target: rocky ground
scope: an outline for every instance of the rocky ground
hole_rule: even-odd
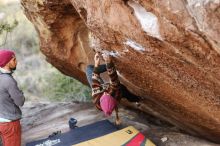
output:
[[[23,110],[23,120],[22,118],[23,134],[22,138],[23,140],[23,145],[28,142],[39,139],[47,137],[52,133],[60,130],[63,132],[69,131],[68,122],[69,118],[72,117],[76,118],[78,121],[78,126],[82,126],[101,120],[106,119],[101,112],[97,111],[91,103],[81,103],[77,102],[67,103],[52,103],[46,102],[42,103],[38,103],[28,102],[30,103],[25,103],[25,105],[22,110]],[[129,109],[125,107],[120,107],[120,114],[123,123],[120,127],[125,127],[129,125],[133,126],[139,130],[152,140],[153,142],[159,146],[217,146],[217,144],[212,143],[202,139],[187,135],[183,133],[175,127],[167,123],[149,115],[144,114],[137,110]],[[114,117],[108,119],[114,123]]]

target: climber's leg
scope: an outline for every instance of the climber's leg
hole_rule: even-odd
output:
[[[106,64],[102,64],[100,65],[99,66],[99,72],[102,73],[106,72],[107,71]]]
[[[94,65],[88,65],[86,71],[87,80],[89,83],[90,87],[92,87],[92,76],[94,68]],[[101,64],[103,65],[99,65],[99,72],[102,73],[103,73],[107,71],[106,66],[105,64]],[[102,83],[104,83],[102,79],[101,82]]]
[[[91,88],[92,86],[92,74],[94,69],[94,65],[88,65],[86,69],[86,74],[87,80],[90,86]]]
[[[139,102],[141,99],[141,97],[135,95],[130,92],[125,86],[121,84],[120,89],[122,94],[122,98],[126,98],[129,102]]]
[[[121,125],[121,119],[119,117],[118,105],[117,107],[116,105],[115,109],[116,117],[115,124],[117,125]]]

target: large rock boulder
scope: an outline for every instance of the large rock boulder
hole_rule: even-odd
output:
[[[45,55],[48,61],[62,72],[77,79],[83,83],[87,84],[85,73],[86,65],[93,63],[93,49],[113,56],[122,83],[127,86],[129,90],[145,99],[140,109],[163,119],[194,135],[201,136],[213,141],[220,143],[220,0],[168,0],[164,1],[156,0],[152,1],[148,0],[113,0],[115,1],[105,0],[100,1],[94,0],[22,0],[22,4],[26,15],[35,26],[39,34],[41,46],[41,50]]]

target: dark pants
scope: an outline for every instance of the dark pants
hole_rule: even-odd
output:
[[[133,102],[138,102],[140,99],[141,98],[133,94],[122,84],[120,84],[120,89],[122,96],[122,98],[126,98],[128,101]],[[92,74],[94,69],[94,65],[88,65],[86,71],[87,80],[88,80],[90,87],[92,87]],[[105,72],[107,71],[106,66],[105,64],[101,64],[103,65],[99,65],[99,70],[100,74]],[[102,85],[104,83],[102,79],[101,81]]]

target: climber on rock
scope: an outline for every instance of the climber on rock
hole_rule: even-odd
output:
[[[121,122],[118,115],[118,103],[120,102],[121,98],[125,98],[129,101],[138,103],[140,100],[142,98],[135,95],[128,91],[126,87],[124,85],[120,84],[114,63],[112,61],[110,56],[105,54],[96,53],[94,59],[95,65],[88,65],[87,68],[86,73],[87,79],[92,89],[92,92],[93,102],[97,108],[98,109],[102,111],[103,111],[106,116],[110,116],[112,113],[114,109],[116,113],[116,123],[118,126]],[[110,83],[104,83],[104,82],[100,76],[100,74],[105,72],[107,71],[110,78]],[[102,56],[105,62],[105,64],[100,65],[100,60],[101,56]]]

